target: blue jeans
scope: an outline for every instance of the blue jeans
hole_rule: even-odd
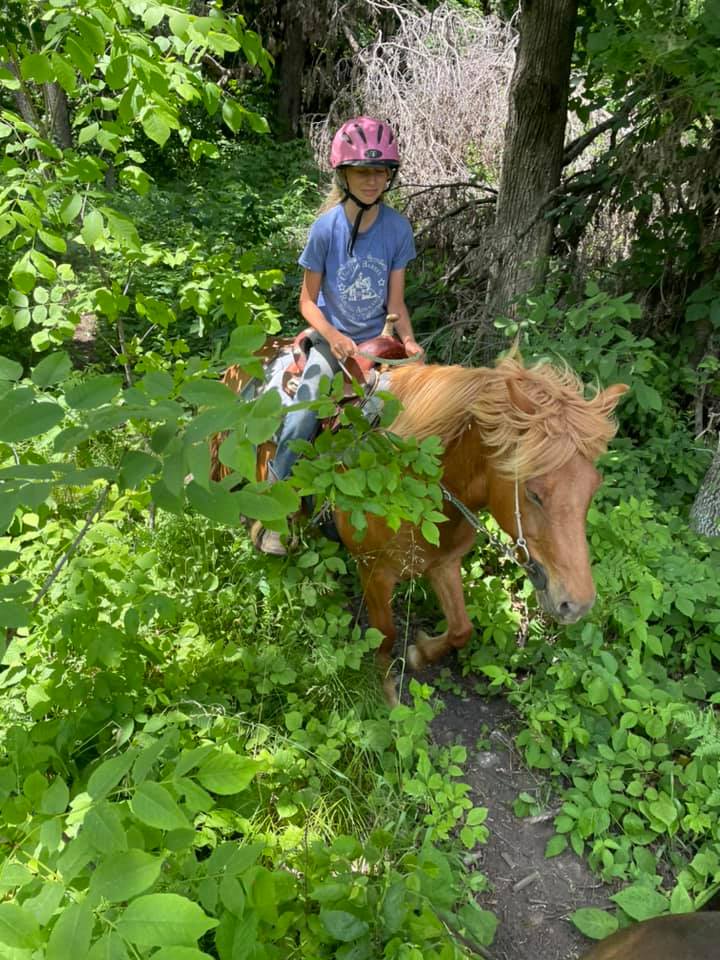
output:
[[[281,481],[289,476],[298,455],[289,449],[289,442],[298,439],[312,441],[317,427],[317,416],[314,410],[304,409],[290,412],[285,418],[280,430],[274,459],[269,465],[270,472]],[[340,368],[337,360],[331,353],[329,344],[321,338],[310,350],[295,399],[297,403],[317,400],[319,396],[320,381],[323,376],[331,379]]]

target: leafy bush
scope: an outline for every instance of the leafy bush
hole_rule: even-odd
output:
[[[560,776],[562,808],[555,821],[556,835],[547,846],[550,857],[570,846],[588,859],[606,881],[631,881],[633,894],[615,899],[633,920],[702,903],[711,885],[720,883],[720,835],[716,810],[720,803],[720,784],[715,760],[719,751],[717,722],[702,707],[720,701],[720,644],[717,639],[720,616],[720,585],[705,573],[720,562],[718,546],[696,537],[674,513],[660,511],[654,502],[633,500],[590,510],[588,525],[599,601],[584,623],[567,628],[550,643],[547,631],[527,634],[526,647],[509,649],[502,629],[488,628],[483,639],[492,646],[468,653],[467,665],[494,678],[496,683],[509,689],[526,722],[516,741],[529,765]],[[484,603],[492,577],[471,588],[471,602]],[[671,891],[658,890],[668,882],[662,863],[676,876]],[[531,796],[519,800],[518,813],[531,812]],[[579,923],[594,923],[593,914],[579,917]],[[488,666],[496,657],[508,666]]]
[[[143,495],[110,495],[104,515],[87,532],[78,551],[36,606],[31,625],[17,628],[5,654],[0,713],[6,762],[0,766],[0,804],[8,840],[0,875],[11,900],[1,905],[0,943],[19,952],[44,946],[50,958],[84,950],[141,956],[172,955],[233,957],[240,942],[257,957],[284,957],[292,950],[311,957],[461,957],[447,926],[485,944],[493,937],[494,917],[476,907],[449,839],[458,831],[467,848],[486,838],[485,811],[473,808],[462,777],[463,748],[434,748],[427,735],[434,713],[428,688],[412,684],[413,708],[377,709],[377,681],[362,658],[380,639],[370,631],[363,637],[343,603],[346,568],[336,545],[323,541],[310,546],[292,569],[247,561],[251,549],[244,537],[220,532],[203,521],[162,520],[153,533],[136,522]],[[47,510],[25,516],[0,543],[4,582],[19,594],[35,595],[78,529],[78,510],[87,500],[80,490],[61,518]]]

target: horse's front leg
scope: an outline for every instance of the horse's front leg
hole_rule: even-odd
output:
[[[427,664],[436,662],[452,649],[462,648],[471,636],[473,628],[466,611],[461,574],[461,559],[457,558],[427,570],[426,575],[430,582],[438,599],[447,623],[447,631],[437,636],[430,636],[422,631],[418,631],[415,644],[408,648],[408,662],[412,669],[418,670]]]
[[[359,561],[359,572],[367,607],[370,626],[376,628],[383,634],[384,638],[377,652],[377,659],[382,675],[382,682],[385,698],[390,706],[396,705],[398,701],[395,680],[391,670],[392,650],[396,637],[396,630],[392,613],[392,593],[399,577],[392,571],[371,562],[367,564]]]

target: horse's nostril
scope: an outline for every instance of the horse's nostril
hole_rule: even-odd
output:
[[[585,615],[592,606],[592,602],[588,603],[582,603],[566,600],[559,603],[557,608],[557,612],[560,619],[567,622],[575,622]]]

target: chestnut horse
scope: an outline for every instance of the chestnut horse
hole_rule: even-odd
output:
[[[390,703],[396,698],[394,682],[388,671],[396,632],[390,603],[396,582],[424,574],[436,593],[448,627],[437,637],[419,633],[408,652],[409,665],[415,670],[466,644],[473,629],[465,607],[461,571],[462,558],[472,548],[476,534],[466,514],[486,509],[511,537],[520,538],[534,568],[540,606],[562,624],[577,622],[592,606],[595,595],[585,531],[586,513],[602,478],[593,465],[617,430],[611,414],[627,386],[619,383],[585,399],[581,382],[569,369],[559,369],[544,363],[526,369],[519,357],[510,355],[491,369],[432,365],[398,368],[390,372],[388,390],[402,402],[404,408],[389,429],[396,434],[421,439],[435,434],[443,440],[443,486],[451,498],[444,511],[448,521],[439,525],[440,545],[430,546],[412,524],[403,524],[395,533],[378,516],[368,515],[365,538],[356,542],[348,513],[336,511],[336,525],[344,545],[356,557],[371,624],[385,635],[377,656],[385,672],[384,689]]]
[[[339,510],[334,514],[338,532],[348,551],[356,557],[371,625],[385,636],[378,653],[387,701],[396,701],[395,683],[389,671],[396,634],[392,611],[392,594],[397,582],[420,575],[426,576],[438,597],[448,628],[434,638],[420,632],[408,652],[408,664],[415,670],[466,644],[473,630],[465,607],[461,571],[461,560],[474,544],[476,532],[469,520],[476,511],[488,510],[504,530],[522,547],[543,609],[564,625],[578,621],[592,606],[595,596],[585,532],[586,513],[601,479],[593,464],[616,432],[612,412],[627,386],[619,383],[585,399],[582,382],[569,370],[541,363],[526,369],[518,355],[509,355],[492,368],[427,365],[396,367],[390,371],[386,389],[400,400],[404,407],[389,429],[397,435],[421,439],[437,434],[444,444],[442,485],[448,502],[444,510],[447,520],[439,525],[439,546],[426,542],[417,527],[407,522],[394,531],[378,516],[367,514],[367,530],[362,540],[356,541],[349,514]],[[217,437],[213,442],[213,477],[221,478]],[[238,390],[241,378],[230,368],[223,379]],[[259,479],[270,453],[261,447],[258,452]]]

